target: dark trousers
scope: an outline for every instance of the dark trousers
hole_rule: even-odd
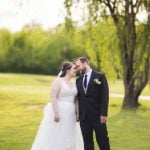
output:
[[[106,124],[102,124],[101,125],[100,120],[93,121],[91,120],[86,119],[82,121],[80,121],[80,125],[83,137],[84,143],[84,150],[94,150],[93,133],[93,129],[95,132],[96,136],[96,140],[100,150],[110,150],[109,140],[108,135],[107,128]]]

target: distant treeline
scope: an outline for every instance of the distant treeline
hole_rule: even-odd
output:
[[[87,56],[86,52],[83,48],[83,47],[76,38],[73,38],[70,33],[69,35],[66,31],[65,28],[60,28],[60,27],[52,30],[44,31],[41,27],[37,25],[32,25],[34,26],[27,26],[22,29],[22,31],[16,33],[12,33],[6,29],[1,29],[0,32],[0,71],[3,72],[22,72],[35,73],[52,74],[56,74],[60,68],[62,63],[61,62],[74,60],[74,58],[84,55]]]
[[[98,70],[103,70],[107,74],[111,76],[115,75],[120,76],[121,71],[120,66],[119,57],[115,54],[113,58],[111,53],[117,53],[117,39],[115,36],[115,28],[111,21],[103,22],[97,25],[92,27],[87,25],[81,28],[73,28],[69,33],[63,24],[53,29],[43,30],[41,26],[36,24],[26,25],[21,31],[13,33],[6,29],[0,29],[0,72],[17,72],[30,73],[49,74],[53,74],[53,75],[57,74],[60,69],[61,65],[64,61],[71,61],[80,56],[87,56],[90,60],[92,67]]]

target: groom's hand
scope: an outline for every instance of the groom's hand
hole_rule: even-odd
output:
[[[79,120],[79,116],[76,116],[76,122],[77,122],[81,121]]]
[[[107,117],[105,116],[100,116],[100,120],[101,124],[102,124],[106,123],[107,119]]]

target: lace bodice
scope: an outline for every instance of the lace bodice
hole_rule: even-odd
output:
[[[65,82],[64,78],[56,78],[53,83],[51,89],[51,97],[53,109],[55,114],[57,114],[59,112],[57,103],[60,102],[73,102],[71,103],[75,102],[75,98],[77,94],[77,90],[75,82],[72,82],[72,86],[70,86]]]
[[[64,79],[60,79],[60,88],[58,96],[58,101],[60,102],[61,101],[74,102],[74,100],[77,94],[77,90],[75,82],[72,82],[72,86],[70,86],[66,83]]]

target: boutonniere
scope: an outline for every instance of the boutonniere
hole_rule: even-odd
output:
[[[100,80],[96,78],[97,79],[92,80],[94,81],[94,84],[100,85],[101,83],[101,81]]]

